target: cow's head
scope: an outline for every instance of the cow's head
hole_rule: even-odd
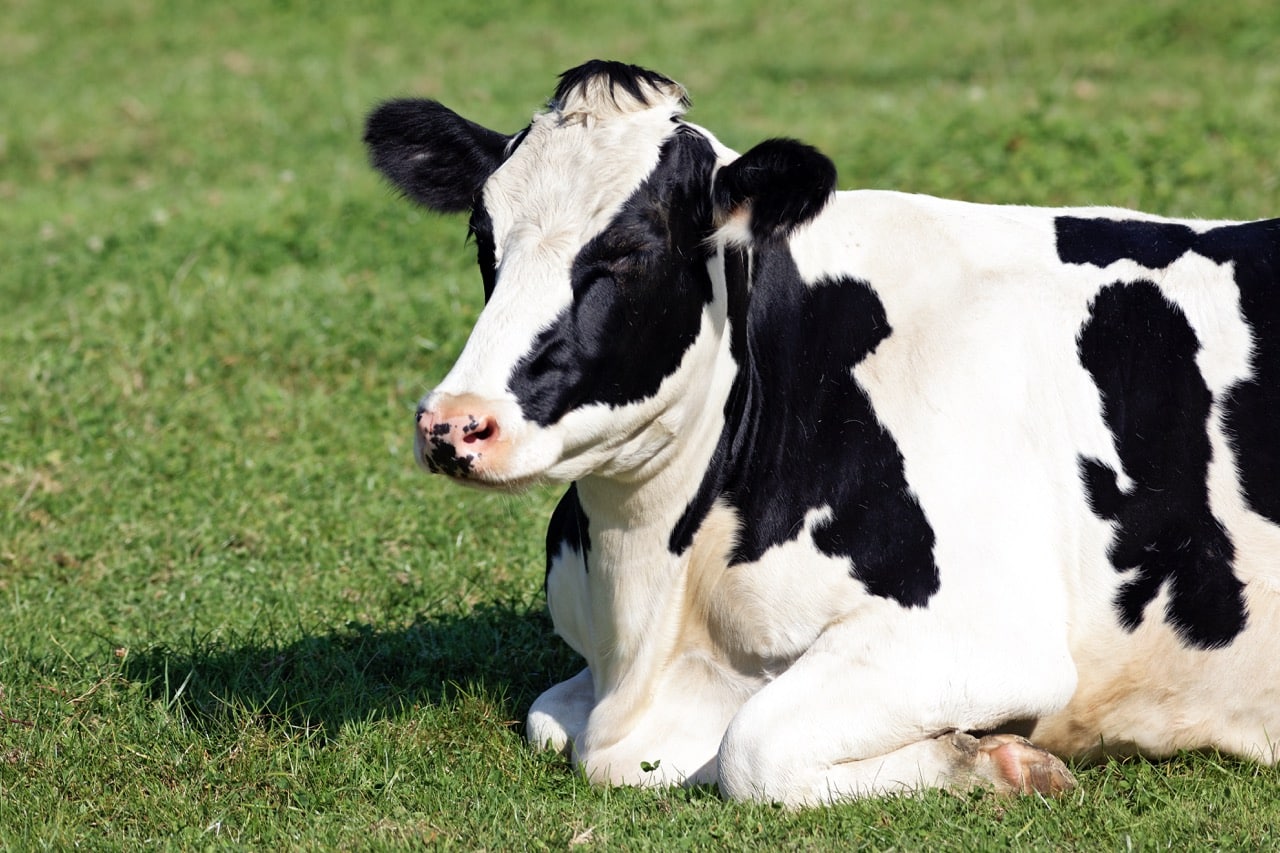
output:
[[[421,403],[416,416],[418,457],[430,470],[478,484],[514,487],[541,480],[568,481],[593,472],[615,474],[634,470],[661,453],[705,409],[727,317],[724,279],[717,271],[717,225],[763,236],[784,232],[820,209],[835,182],[828,160],[800,144],[774,141],[760,147],[794,146],[790,163],[774,149],[737,158],[708,132],[681,119],[688,103],[683,87],[658,74],[620,63],[594,61],[564,74],[548,108],[512,137],[486,129],[429,100],[396,100],[382,105],[369,116],[365,137],[374,165],[411,199],[440,212],[469,212],[487,303],[456,365]],[[764,198],[775,184],[793,182],[785,202]]]

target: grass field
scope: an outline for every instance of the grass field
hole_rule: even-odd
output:
[[[541,597],[542,531],[554,493],[504,499],[461,490],[418,473],[411,461],[410,417],[416,398],[448,369],[482,303],[463,221],[421,214],[395,198],[367,167],[359,141],[364,113],[381,97],[436,96],[489,126],[515,131],[550,94],[558,72],[595,56],[639,62],[685,82],[695,98],[694,119],[740,150],[769,135],[795,135],[822,147],[840,166],[842,186],[888,187],[993,202],[1119,204],[1175,215],[1252,218],[1280,213],[1280,5],[1271,0],[1149,0],[1080,6],[1049,0],[806,2],[747,0],[598,5],[572,0],[340,4],[119,0],[109,3],[6,0],[0,38],[0,834],[0,849],[248,847],[252,849],[377,848],[435,843],[463,848],[1226,849],[1280,846],[1280,774],[1206,755],[1079,768],[1080,791],[1055,802],[933,795],[798,813],[721,802],[712,791],[597,790],[521,741],[521,721],[534,695],[580,665],[552,634]]]

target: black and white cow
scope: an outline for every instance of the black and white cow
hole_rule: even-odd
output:
[[[563,751],[598,782],[647,785],[717,781],[725,796],[806,804],[936,786],[1055,792],[1074,784],[1058,757],[1212,748],[1274,764],[1280,732],[1280,220],[1240,223],[1166,220],[1124,210],[993,207],[890,192],[834,192],[835,168],[820,152],[791,140],[769,140],[740,156],[685,119],[686,93],[667,77],[620,63],[592,62],[564,74],[548,108],[512,137],[483,128],[430,101],[392,100],[370,115],[365,138],[376,166],[409,197],[437,211],[469,212],[487,303],[458,362],[416,412],[418,457],[428,468],[465,484],[510,489],[545,481],[572,483],[550,521],[546,591],[556,629],[588,665],[535,701],[526,729],[533,744]]]

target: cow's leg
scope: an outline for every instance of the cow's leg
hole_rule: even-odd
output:
[[[849,630],[826,636],[782,675],[750,699],[737,713],[725,734],[717,757],[721,793],[730,798],[781,802],[790,805],[811,805],[875,795],[938,788],[961,790],[985,786],[999,791],[1055,793],[1071,788],[1075,782],[1061,760],[1014,735],[994,735],[977,739],[962,730],[992,727],[1002,718],[1021,716],[1034,706],[1035,678],[1010,677],[1010,671],[993,663],[991,670],[1019,688],[1001,694],[997,679],[979,670],[940,672],[926,650],[915,647],[906,656],[871,646]],[[1067,683],[1055,691],[1047,679],[1039,678],[1046,709],[1064,701],[1074,683],[1073,672],[1062,673]]]
[[[571,757],[574,743],[586,728],[588,718],[594,705],[594,686],[589,668],[585,668],[575,676],[550,688],[539,696],[530,709],[526,723],[526,738],[536,748],[553,750]]]
[[[762,766],[758,760],[751,763],[750,778],[744,780],[741,765],[736,766],[721,752],[721,793],[730,798],[782,802],[793,806],[822,804],[864,797],[913,792],[933,788],[962,791],[985,787],[1004,794],[1057,794],[1074,788],[1075,779],[1060,759],[1019,736],[1008,734],[987,735],[980,738],[953,730],[872,758],[825,762],[804,767]]]
[[[749,792],[725,791],[731,797],[776,800],[793,805],[811,805],[870,796],[905,793],[934,788],[962,791],[985,787],[1002,794],[1058,794],[1074,787],[1074,778],[1061,760],[1018,735],[1000,734],[979,737],[953,730],[872,758],[840,761],[802,773],[793,769],[789,776],[790,790],[772,796],[765,784],[751,785]]]

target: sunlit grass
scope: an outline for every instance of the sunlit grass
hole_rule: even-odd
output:
[[[463,223],[410,210],[367,169],[359,140],[364,113],[377,99],[406,93],[440,98],[488,125],[516,130],[552,91],[556,73],[593,56],[639,61],[687,83],[696,104],[691,116],[740,149],[768,136],[796,136],[822,146],[840,165],[842,186],[890,187],[993,202],[1123,204],[1179,215],[1258,217],[1279,211],[1280,6],[1264,0],[1219,4],[1162,0],[1088,7],[1046,2],[707,3],[383,3],[358,9],[310,3],[15,3],[11,2],[0,40],[0,584],[0,847],[357,847],[452,843],[463,848],[746,848],[1265,847],[1277,844],[1276,772],[1207,757],[1080,768],[1080,791],[1056,802],[933,795],[800,813],[722,803],[711,791],[601,791],[522,743],[519,723],[536,693],[580,665],[552,633],[542,605],[542,528],[556,494],[498,497],[460,490],[423,476],[411,463],[409,423],[416,398],[448,369],[482,303]]]

